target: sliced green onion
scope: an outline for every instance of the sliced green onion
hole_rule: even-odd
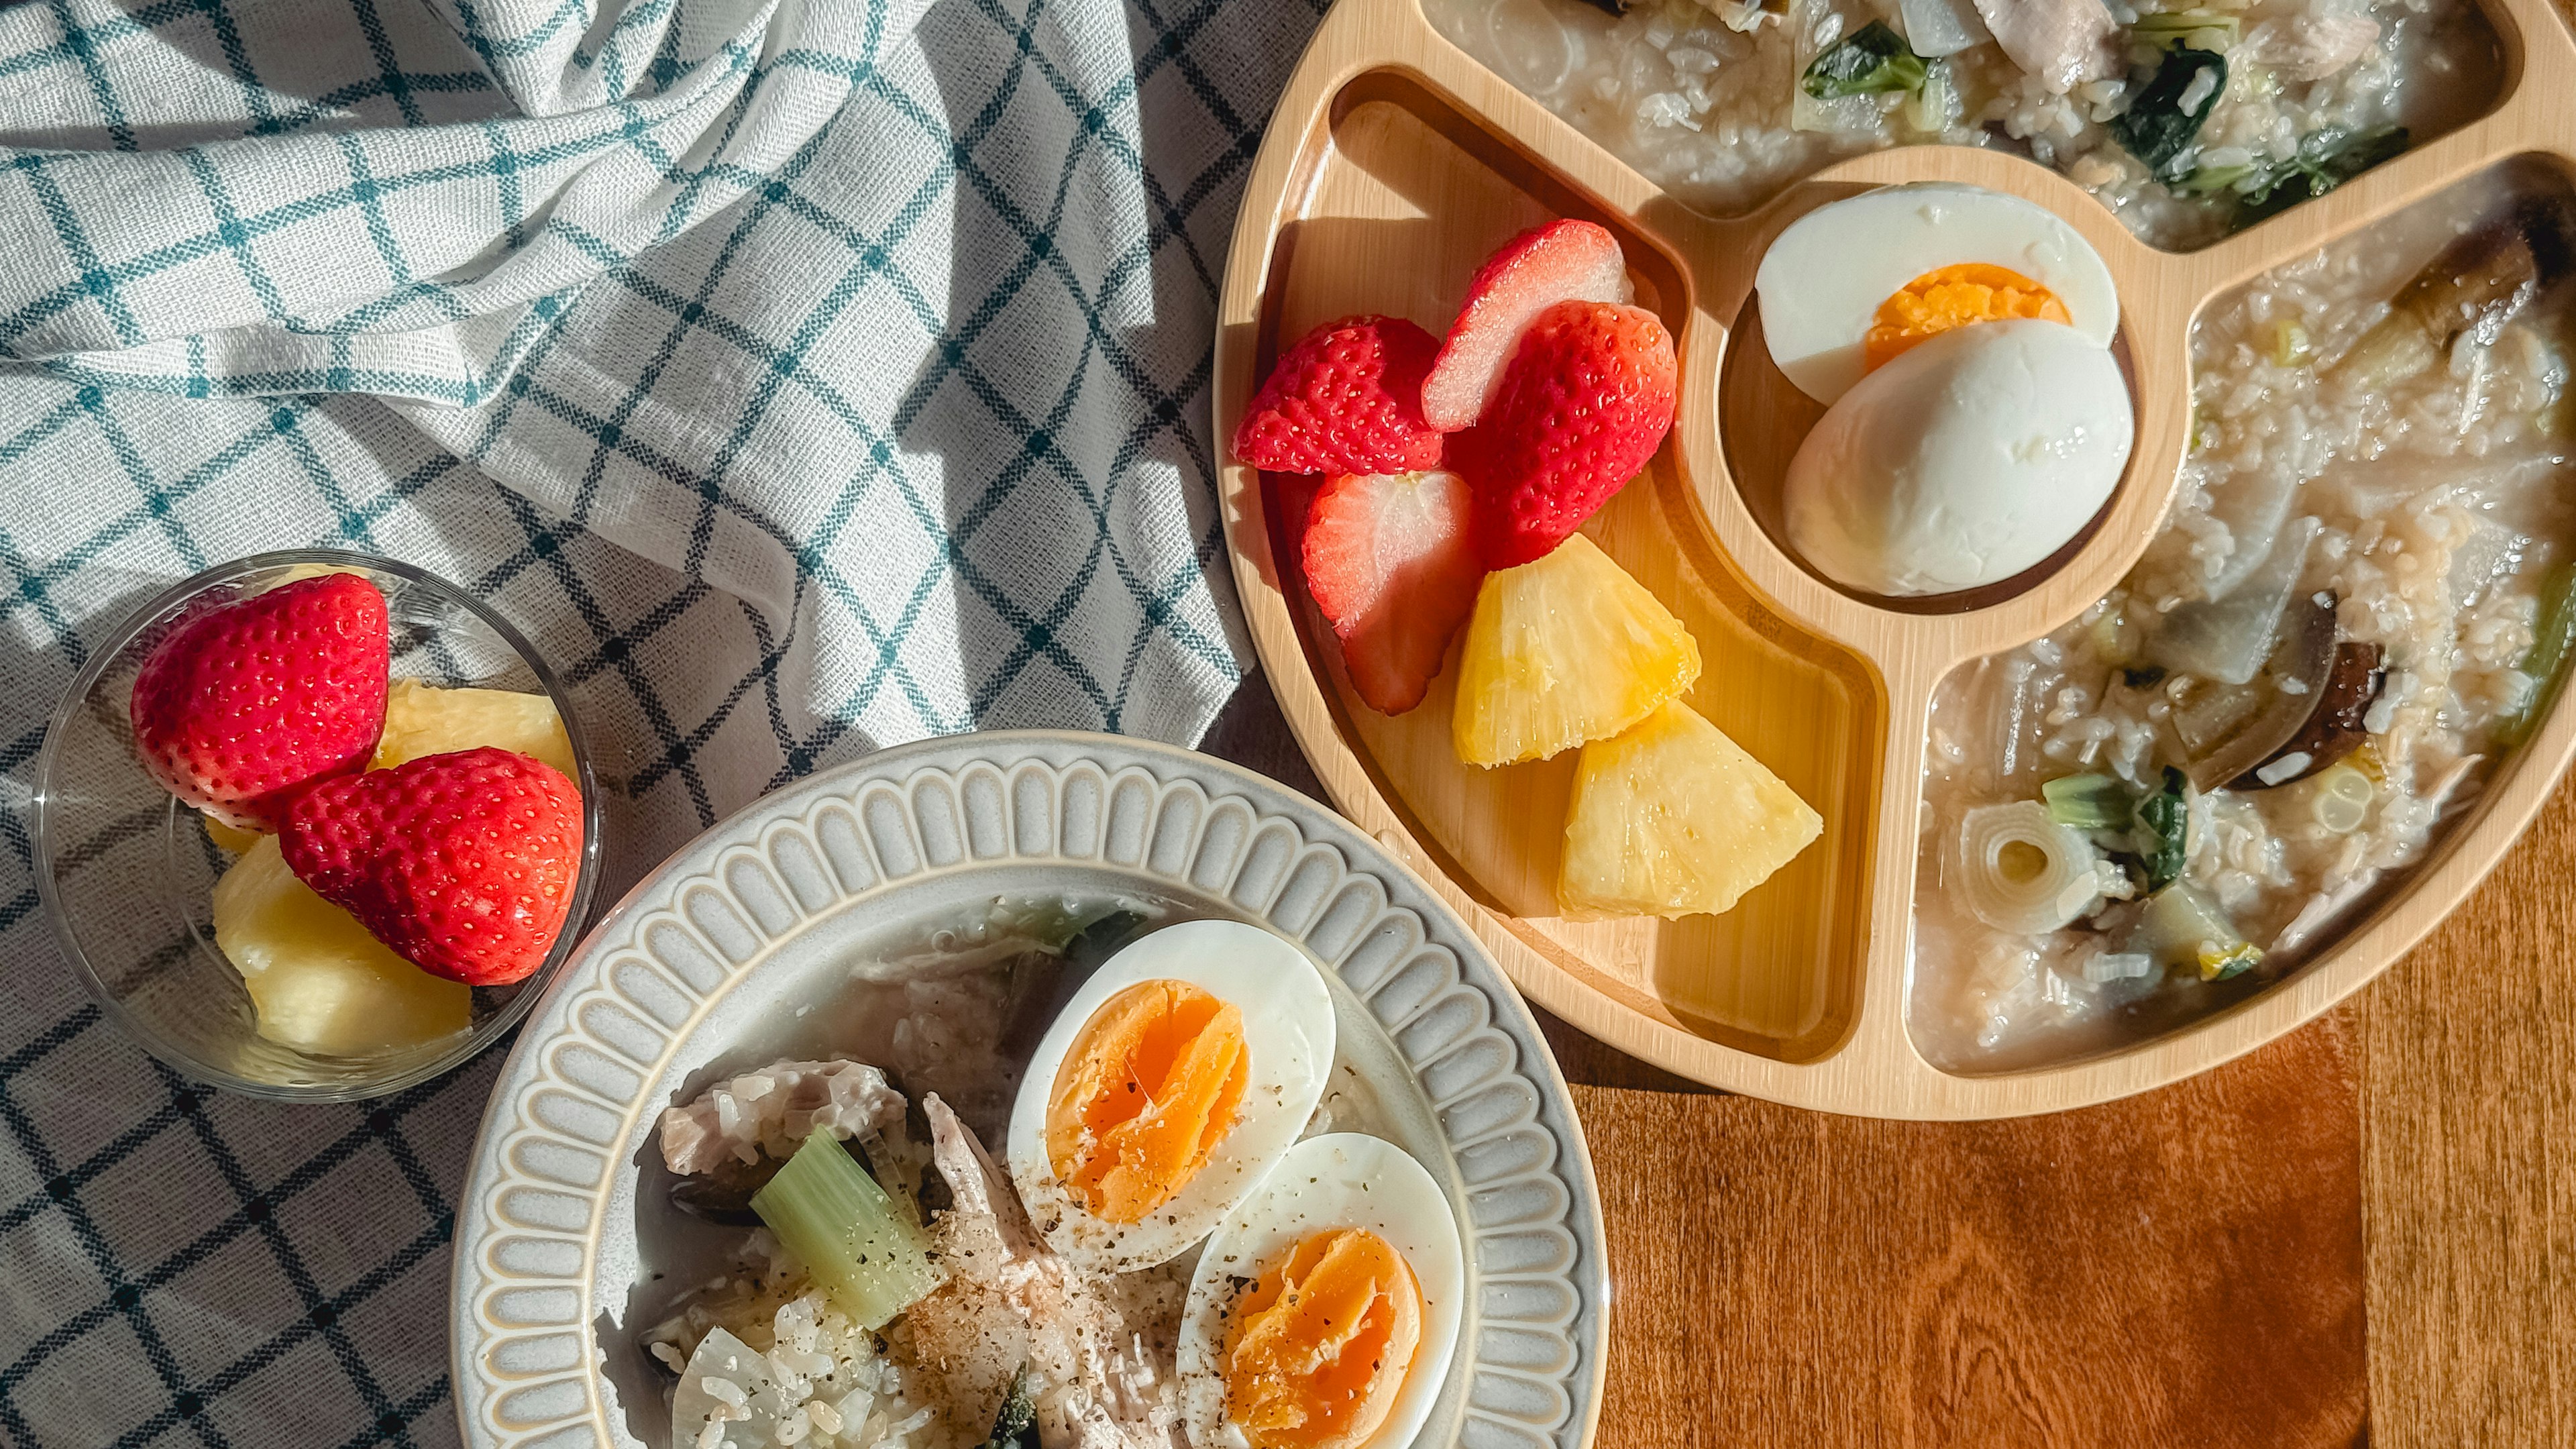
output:
[[[2047,781],[2040,787],[2051,819],[2057,823],[2087,830],[2125,829],[2130,824],[2136,801],[2127,787],[2113,777],[2097,774],[2080,774]]]
[[[2520,743],[2536,726],[2576,646],[2576,559],[2554,569],[2543,587],[2534,643],[2518,667],[2535,682],[2522,710],[2507,723],[2502,733],[2507,744]]]
[[[2147,869],[2149,892],[2160,891],[2180,878],[2187,860],[2189,813],[2187,778],[2179,768],[2168,766],[2164,771],[2161,791],[2137,804],[2135,815],[2140,827],[2139,852]]]
[[[2212,10],[2196,9],[2142,15],[2132,27],[2132,37],[2163,48],[2182,45],[2206,51],[2221,52],[2234,44],[2241,35],[2241,22],[2238,16]]]
[[[2339,763],[2318,774],[2310,785],[2310,806],[2317,825],[2331,834],[2346,835],[2359,828],[2365,821],[2377,789],[2368,776],[2352,765]]]
[[[2223,981],[2244,973],[2260,962],[2264,953],[2249,943],[2238,941],[2227,946],[2204,944],[2198,952],[2197,961],[2200,977],[2205,981]]]
[[[2081,832],[2053,821],[2048,810],[2035,801],[1980,806],[1964,814],[1947,880],[1976,916],[1999,931],[2035,936],[2056,930],[2098,906],[2103,892],[2097,850]]]
[[[808,1136],[788,1163],[752,1198],[751,1207],[842,1310],[866,1329],[878,1329],[939,1285],[944,1274],[927,1258],[924,1235],[901,1215],[886,1193],[832,1136],[821,1131]]]
[[[2277,320],[2274,325],[2271,358],[2276,365],[2286,367],[2302,365],[2312,359],[2311,336],[2300,320],[2294,317],[2285,317]]]

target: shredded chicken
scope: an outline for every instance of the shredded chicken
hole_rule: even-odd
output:
[[[1044,1382],[1034,1396],[1040,1440],[1047,1449],[1174,1449],[1179,1424],[1170,1386],[1110,1295],[1061,1259],[1036,1232],[1007,1177],[945,1102],[932,1093],[922,1103],[932,1131],[933,1163],[952,1191],[953,1207],[940,1219],[944,1256],[951,1274],[988,1290],[1009,1305],[1026,1327],[1029,1361]]]
[[[2084,82],[2106,79],[2119,72],[2121,58],[2116,39],[2118,26],[2101,0],[1973,0],[1975,9],[2009,59],[2019,68],[2042,81],[2052,91],[2063,95]]]
[[[659,1120],[662,1152],[669,1171],[684,1176],[711,1172],[728,1163],[753,1164],[764,1154],[783,1160],[811,1133],[820,1131],[842,1140],[871,1136],[902,1119],[906,1102],[876,1067],[846,1060],[782,1061],[716,1084],[687,1105],[666,1109]]]
[[[2235,59],[2271,68],[2292,81],[2315,81],[2339,73],[2368,53],[2381,34],[2379,23],[2362,16],[2305,14],[2289,20],[2268,20],[2254,27]]]

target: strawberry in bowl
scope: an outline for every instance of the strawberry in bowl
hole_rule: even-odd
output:
[[[46,737],[35,818],[40,894],[69,961],[115,1022],[185,1074],[257,1095],[333,1100],[377,1095],[453,1066],[509,1027],[567,952],[594,890],[599,815],[579,734],[552,676],[521,636],[480,601],[410,566],[350,554],[266,555],[213,569],[145,605],[84,667]],[[429,880],[416,866],[434,850],[444,876]]]

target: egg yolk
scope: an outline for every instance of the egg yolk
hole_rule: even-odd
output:
[[[1128,987],[1107,1000],[1081,1029],[1059,1069],[1046,1117],[1046,1148],[1058,1178],[1087,1211],[1109,1222],[1133,1224],[1171,1199],[1197,1174],[1236,1119],[1247,1083],[1249,1062],[1240,1009],[1187,982],[1155,979]]]
[[[1864,370],[1873,370],[1913,347],[1947,331],[1977,323],[2016,319],[2039,319],[2071,324],[2067,308],[2049,289],[2016,272],[1992,264],[1970,263],[1942,267],[1917,277],[1882,303],[1864,340]]]
[[[1309,1235],[1266,1271],[1237,1305],[1227,1337],[1223,1372],[1228,1416],[1256,1449],[1358,1449],[1376,1432],[1394,1407],[1417,1349],[1423,1316],[1421,1293],[1406,1259],[1382,1237],[1362,1229],[1338,1229]]]

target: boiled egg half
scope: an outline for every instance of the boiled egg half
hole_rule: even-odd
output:
[[[1401,1149],[1377,1137],[1337,1132],[1298,1142],[1252,1197],[1228,1215],[1199,1258],[1186,1302],[1177,1349],[1185,1428],[1195,1449],[1400,1449],[1412,1443],[1438,1398],[1458,1338],[1465,1285],[1461,1234],[1449,1201],[1427,1170]]]
[[[1080,987],[1038,1046],[1018,1092],[1007,1135],[1009,1169],[1032,1220],[1058,1254],[1092,1272],[1127,1272],[1166,1262],[1207,1236],[1252,1191],[1302,1134],[1321,1097],[1335,1054],[1335,1010],[1318,966],[1296,945],[1255,925],[1211,920],[1170,925],[1125,947]]]
[[[1819,402],[1832,405],[1869,373],[1932,337],[1970,324],[2036,318],[2064,324],[2094,348],[2107,348],[2119,327],[2119,304],[2111,275],[2100,256],[2075,229],[2039,204],[2008,194],[1949,182],[1884,187],[1821,207],[1795,221],[1774,240],[1757,269],[1756,286],[1763,337],[1774,362],[1793,384]]]
[[[2015,319],[1952,330],[1904,353],[1845,393],[1815,426],[1793,458],[1782,489],[1783,518],[1790,545],[1817,571],[1855,591],[1892,596],[1938,595],[1994,584],[2039,564],[2079,534],[2115,489],[2131,451],[2135,419],[2126,380],[2110,353],[2059,322]]]

